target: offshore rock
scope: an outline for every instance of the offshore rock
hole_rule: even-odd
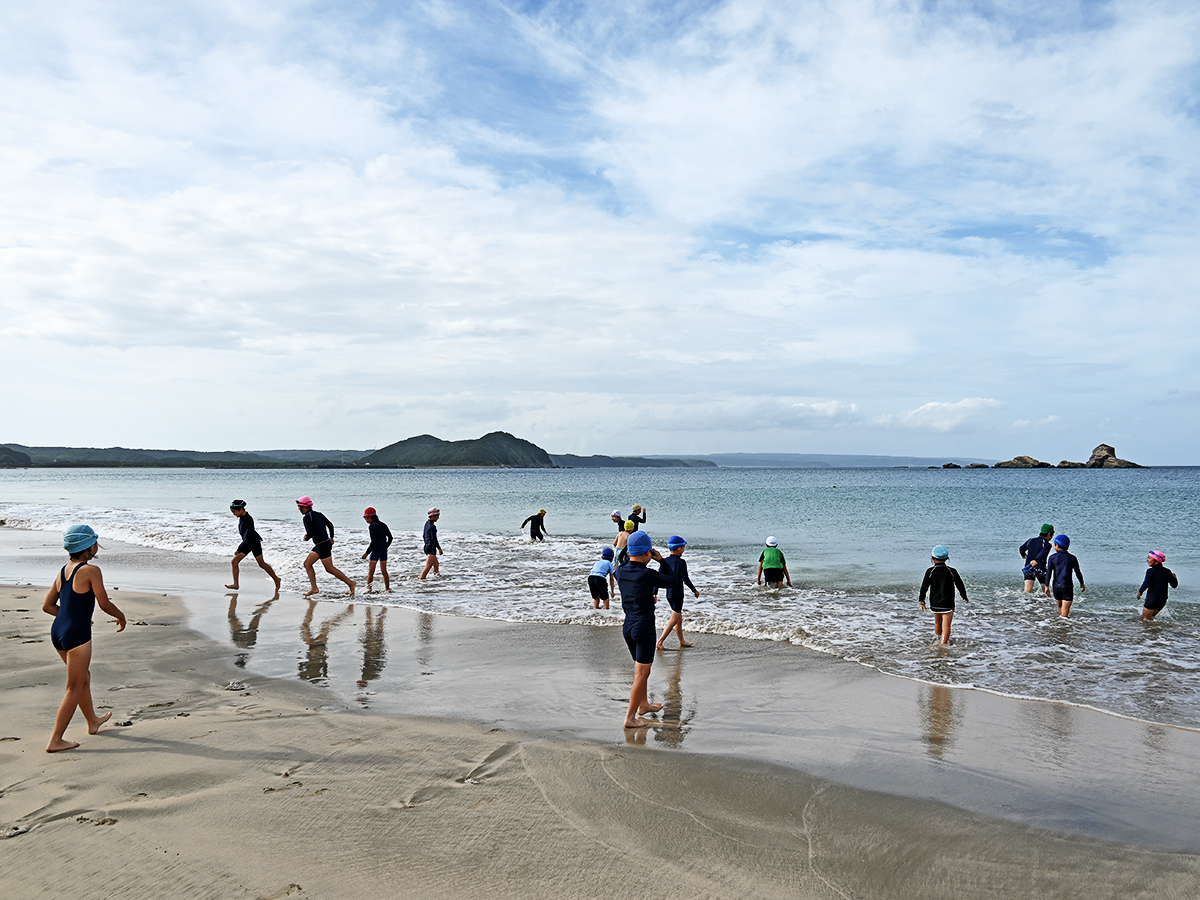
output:
[[[983,469],[990,468],[989,464],[977,463],[968,464],[966,468],[973,469]]]
[[[953,462],[943,463],[942,469],[959,469],[963,466],[953,463]]]
[[[1052,467],[1050,463],[1040,461],[1030,456],[1018,456],[1009,461],[999,462],[995,464],[994,468],[1048,468]]]
[[[1134,462],[1118,458],[1114,447],[1106,444],[1100,444],[1093,451],[1091,457],[1083,466],[1089,468],[1141,468],[1144,467]]]
[[[1084,468],[1086,464],[1079,462],[1064,460],[1058,464],[1057,468]]]

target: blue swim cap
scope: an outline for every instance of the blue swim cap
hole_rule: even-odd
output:
[[[652,538],[645,532],[640,530],[631,534],[627,546],[627,550],[630,556],[638,556],[650,552],[653,547]]]
[[[1064,534],[1058,534],[1053,540],[1053,544],[1061,547],[1066,550],[1070,545],[1070,538]]]
[[[675,549],[686,546],[687,542],[681,537],[676,535],[669,538],[667,544],[668,549]]]
[[[614,552],[612,548],[607,547],[602,550],[601,555],[603,559],[610,560],[614,558]]]
[[[81,552],[97,543],[98,537],[95,531],[88,525],[75,525],[68,528],[64,534],[63,541],[64,549],[73,554]]]
[[[943,560],[948,559],[950,554],[948,549],[942,545],[937,545],[932,550],[931,555],[934,559]]]

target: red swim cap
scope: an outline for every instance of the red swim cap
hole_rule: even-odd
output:
[[[378,515],[374,507],[369,507],[364,510],[363,517],[367,518]]]

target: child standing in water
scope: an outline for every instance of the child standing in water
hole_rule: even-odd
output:
[[[684,596],[683,589],[685,584],[698,599],[699,594],[690,580],[686,562],[682,557],[687,545],[682,537],[672,535],[667,544],[670,555],[663,559],[662,570],[671,572],[675,577],[675,584],[666,591],[666,598],[672,611],[667,624],[656,645],[656,649],[662,650],[666,639],[672,630],[676,630],[680,648],[692,647],[693,643],[685,641],[682,626],[683,617],[682,613]]]
[[[780,589],[786,577],[788,587],[792,586],[784,555],[778,548],[778,540],[773,536],[768,536],[765,543],[765,548],[760,554],[756,579],[756,584],[761,584],[764,578],[769,588]]]
[[[594,608],[599,608],[601,600],[605,610],[610,609],[610,592],[615,595],[616,587],[614,578],[615,568],[613,564],[614,553],[612,548],[606,547],[601,551],[601,559],[595,563],[587,579]]]
[[[427,521],[424,526],[423,539],[423,551],[426,555],[426,563],[420,575],[420,580],[425,580],[431,570],[436,576],[441,571],[437,556],[443,553],[438,541],[436,524],[440,517],[440,509],[435,507],[430,509],[427,514]]]
[[[1143,622],[1151,620],[1166,606],[1169,588],[1178,588],[1178,580],[1174,573],[1164,565],[1166,557],[1161,551],[1149,551],[1147,561],[1148,567],[1142,584],[1137,593],[1138,600],[1145,592],[1146,598],[1141,617]]]
[[[1081,592],[1087,591],[1077,557],[1067,551],[1071,542],[1067,535],[1061,533],[1052,540],[1056,551],[1048,557],[1046,565],[1047,571],[1047,584],[1045,590],[1046,596],[1050,596],[1052,590],[1061,618],[1068,618],[1073,601],[1073,587],[1072,574],[1078,577]]]
[[[955,605],[955,590],[957,589],[965,602],[969,602],[963,581],[955,569],[947,565],[949,550],[941,544],[932,549],[931,557],[933,564],[926,572],[920,589],[919,602],[922,611],[926,606],[926,596],[929,596],[930,608],[934,615],[935,634],[942,644],[948,644]]]
[[[253,555],[256,563],[273,579],[276,593],[280,591],[281,581],[269,564],[264,561],[261,537],[255,529],[253,517],[247,512],[245,500],[234,500],[230,505],[230,510],[238,519],[239,534],[241,541],[232,560],[232,584],[227,584],[226,589],[239,590],[239,564],[248,555]]]
[[[306,529],[305,540],[311,540],[315,543],[304,563],[310,582],[310,590],[302,595],[307,597],[319,592],[314,567],[319,559],[326,571],[348,585],[352,597],[357,584],[332,564],[332,546],[334,542],[334,528],[331,522],[322,514],[314,510],[311,498],[304,496],[296,501]]]
[[[627,545],[629,561],[618,568],[617,573],[625,616],[623,635],[635,664],[634,678],[624,724],[624,728],[641,728],[655,723],[640,718],[643,714],[661,711],[662,703],[649,703],[647,687],[656,648],[655,603],[654,592],[657,587],[670,588],[675,582],[674,576],[662,566],[662,556],[652,548],[652,540],[646,532],[638,531],[630,536]],[[659,572],[649,569],[647,564],[652,558],[660,563]]]
[[[637,530],[637,524],[632,519],[624,521],[622,528],[614,540],[613,545],[617,550],[617,565],[620,566],[625,564],[630,559],[626,548],[631,535]]]
[[[78,747],[78,742],[66,741],[63,736],[77,707],[88,721],[88,734],[96,734],[112,713],[96,716],[90,686],[90,662],[92,654],[92,617],[95,605],[117,621],[117,633],[126,628],[126,617],[109,599],[103,583],[101,570],[90,562],[96,557],[99,548],[97,534],[88,525],[74,525],[64,533],[64,548],[70,555],[70,562],[64,566],[44,599],[43,612],[55,616],[51,631],[51,643],[67,666],[66,692],[57,712],[53,734],[45,750],[51,753]]]
[[[364,512],[364,519],[368,522],[370,542],[361,559],[369,559],[369,566],[366,590],[370,593],[377,563],[380,569],[385,591],[390,592],[390,582],[387,566],[388,548],[392,542],[393,538],[389,528],[386,524],[379,520],[376,510],[372,507],[368,507]]]

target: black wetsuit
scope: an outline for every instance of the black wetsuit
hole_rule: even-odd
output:
[[[1051,582],[1052,592],[1055,600],[1073,602],[1073,589],[1072,572],[1076,575],[1080,583],[1084,583],[1077,556],[1060,549],[1050,555],[1047,561],[1047,575]]]
[[[427,555],[433,555],[441,550],[440,545],[438,541],[436,524],[430,519],[425,523],[423,535],[424,545],[424,553]]]
[[[934,612],[952,612],[955,608],[955,588],[966,601],[967,595],[963,581],[955,569],[945,564],[935,564],[927,569],[920,590],[919,601],[924,604],[928,593],[930,610]]]
[[[334,532],[333,524],[323,514],[311,509],[302,517],[306,530],[305,539],[314,541],[313,551],[322,559],[330,558]]]
[[[631,521],[635,523],[634,531],[639,530],[639,526],[645,524],[647,520],[646,512],[644,510],[640,516],[636,513],[631,513],[628,521]]]
[[[651,570],[645,563],[629,561],[617,569],[616,575],[620,590],[625,617],[623,635],[634,661],[638,663],[652,663],[655,655],[657,635],[655,621],[655,603],[654,592],[658,587],[669,588],[676,584],[675,575],[661,565],[659,571]]]
[[[1019,551],[1025,560],[1026,564],[1022,572],[1028,580],[1036,580],[1045,585],[1047,579],[1046,560],[1052,548],[1051,542],[1040,535],[1026,541],[1020,546]]]
[[[261,557],[263,553],[261,537],[256,530],[252,516],[247,512],[238,517],[238,525],[241,542],[237,548],[236,553],[252,556],[256,558]]]
[[[669,570],[675,575],[676,583],[666,591],[666,600],[674,612],[682,612],[684,596],[683,588],[684,584],[695,593],[695,588],[688,575],[687,562],[680,556],[668,555],[663,558],[662,567],[664,571]]]
[[[1166,604],[1170,587],[1178,588],[1177,578],[1172,571],[1160,564],[1148,567],[1143,583],[1138,592],[1140,594],[1145,593],[1144,608],[1155,610],[1162,610]]]
[[[530,534],[531,540],[535,540],[544,541],[543,528],[544,530],[544,514],[539,513],[530,516],[520,525],[523,530],[526,524],[530,524]]]
[[[624,531],[625,520],[618,515],[615,520],[616,527],[618,533]]]
[[[367,551],[368,559],[375,560],[386,560],[388,556],[388,548],[392,542],[393,538],[389,528],[385,523],[378,520],[369,524],[370,543]]]

